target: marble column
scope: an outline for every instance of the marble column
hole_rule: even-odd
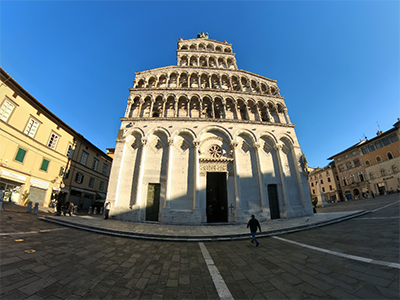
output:
[[[234,160],[233,164],[234,170],[234,182],[235,202],[235,207],[236,205],[235,213],[236,211],[235,217],[235,221],[238,221],[239,215],[241,213],[242,207],[241,209],[240,196],[240,178],[238,173],[239,169],[239,162],[237,152],[238,142],[234,141],[232,141],[230,145],[231,149],[233,153]]]
[[[137,117],[140,117],[142,106],[144,102],[144,100],[142,99],[139,100],[139,105],[138,110]]]
[[[144,202],[142,198],[143,190],[143,181],[145,166],[146,151],[148,142],[147,138],[142,138],[142,150],[140,164],[139,174],[138,178],[137,191],[136,203],[137,203],[140,209],[144,209],[146,207],[143,207]],[[139,213],[139,220],[140,222],[142,217]]]
[[[258,104],[257,103],[255,104],[257,113],[258,121],[262,122],[262,120],[260,110]]]
[[[266,107],[266,110],[267,116],[269,120],[269,122],[274,123],[274,118],[272,116],[268,107]]]
[[[199,155],[200,141],[196,140],[193,142],[194,150],[193,148],[194,154],[194,159],[193,184],[193,210],[198,209],[199,209],[199,201],[197,197],[197,191],[200,190],[199,173]]]
[[[283,210],[282,212],[286,218],[288,215],[290,206],[288,202],[286,189],[284,172],[283,170],[282,159],[281,154],[282,156],[282,145],[276,145],[275,144],[274,149],[276,153],[277,160],[277,164],[279,169],[279,175],[281,183],[283,199]]]
[[[238,104],[237,100],[234,100],[235,110],[237,119],[240,120],[242,119],[238,109]]]
[[[151,101],[149,115],[149,117],[153,117],[152,116],[153,109],[155,101],[153,98],[149,101]]]
[[[203,118],[202,112],[203,108],[203,103],[202,99],[199,99],[199,114],[200,118]]]
[[[222,101],[222,109],[223,119],[226,119],[226,101],[224,98]]]
[[[278,123],[282,123],[279,113],[277,104],[276,106],[275,104],[274,108],[278,119]]]
[[[259,187],[260,197],[260,207],[264,212],[264,210],[269,207],[265,205],[264,191],[263,186],[262,177],[261,164],[259,150],[260,152],[260,143],[254,143],[253,145],[257,167],[257,171]]]
[[[174,117],[176,118],[177,117],[178,109],[178,101],[179,100],[175,99],[174,104]]]
[[[185,116],[190,117],[190,101],[187,97],[186,101],[187,99],[187,115]]]
[[[283,111],[285,119],[287,124],[291,124],[288,113],[286,107]]]
[[[162,112],[162,117],[165,117],[165,109],[167,101],[167,99],[163,99]]]
[[[133,101],[134,100],[128,99],[128,103],[127,108],[125,113],[125,117],[128,118],[130,117],[130,112],[132,107]]]
[[[172,179],[173,157],[173,148],[174,140],[171,138],[169,138],[168,141],[168,146],[169,144],[168,151],[167,171],[166,186],[166,200],[164,204],[164,208],[170,208],[171,187]]]

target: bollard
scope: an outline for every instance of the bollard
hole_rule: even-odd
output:
[[[28,203],[26,212],[30,213],[32,209],[32,201],[29,201]]]
[[[103,213],[103,207],[101,207],[100,210],[100,215],[104,214]]]
[[[36,215],[38,212],[39,207],[39,203],[37,202],[36,201],[33,213]]]
[[[92,214],[92,207],[89,207],[88,213],[89,215]]]
[[[95,215],[97,215],[97,207],[95,207],[93,213]]]

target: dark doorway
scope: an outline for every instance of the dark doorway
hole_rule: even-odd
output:
[[[268,193],[269,203],[270,209],[271,219],[276,219],[280,218],[279,203],[278,196],[277,185],[275,184],[269,184],[268,187]]]
[[[379,195],[384,195],[385,193],[385,185],[381,183],[379,183],[377,184]]]
[[[208,223],[219,222],[228,222],[227,192],[227,174],[224,172],[207,172],[207,182],[206,186],[207,198],[206,202],[207,210],[206,209]]]
[[[147,198],[146,211],[146,221],[159,221],[158,218],[159,213],[160,197],[160,184],[156,183],[149,183],[148,188]]]

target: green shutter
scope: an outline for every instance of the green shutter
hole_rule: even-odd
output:
[[[24,150],[20,148],[19,147],[17,154],[15,158],[15,160],[20,162],[22,163],[24,159],[26,152],[26,150]]]
[[[49,161],[45,159],[44,158],[40,169],[44,171],[47,171],[48,166],[49,162]]]

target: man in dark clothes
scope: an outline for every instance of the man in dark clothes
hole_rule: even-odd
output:
[[[252,238],[251,242],[253,243],[255,242],[257,247],[259,244],[259,243],[256,238],[255,233],[256,235],[257,228],[259,228],[260,233],[261,231],[261,229],[259,221],[257,219],[256,220],[254,215],[251,215],[251,219],[249,221],[247,225],[247,229],[248,228],[250,227],[250,231],[251,231]]]

